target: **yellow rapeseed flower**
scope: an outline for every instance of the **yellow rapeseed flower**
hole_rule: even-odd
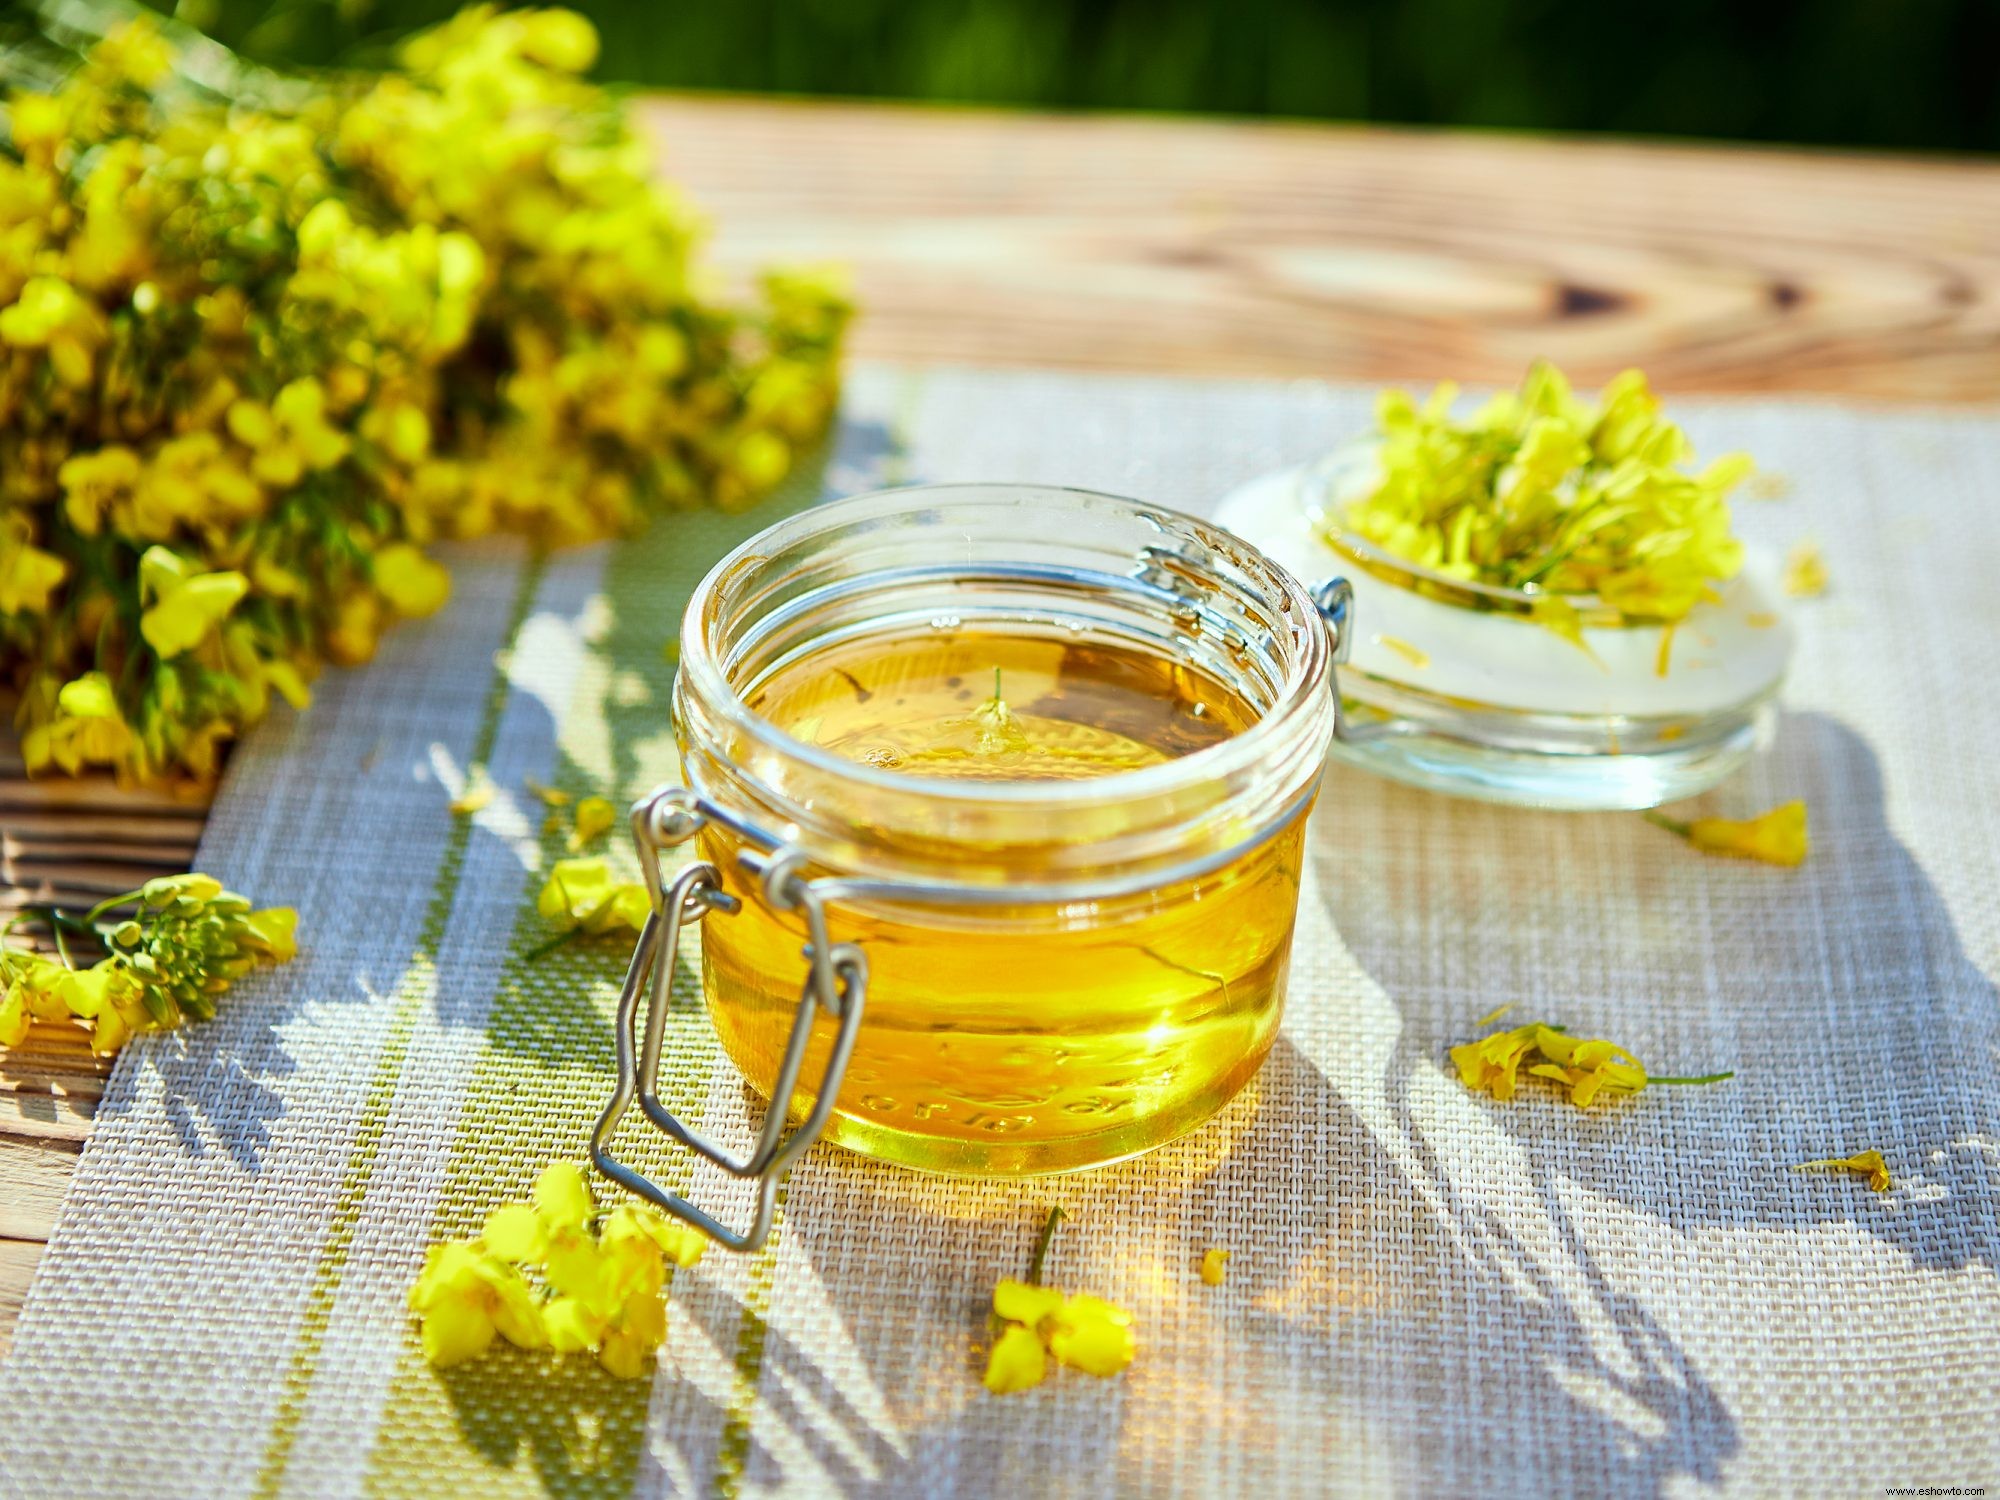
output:
[[[149,548],[139,561],[140,599],[148,605],[141,616],[141,634],[161,658],[175,657],[206,640],[248,592],[249,582],[243,573],[232,570],[201,572],[182,555],[158,545]]]
[[[573,826],[567,842],[569,850],[577,853],[616,824],[618,820],[618,812],[609,800],[598,796],[589,796],[576,803],[573,816]]]
[[[103,672],[91,672],[62,686],[57,697],[57,716],[32,726],[22,737],[23,756],[31,771],[53,766],[73,775],[90,766],[118,765],[133,740],[133,731],[121,714],[110,679]]]
[[[482,810],[491,803],[495,794],[495,787],[482,770],[469,776],[459,795],[449,802],[448,809],[454,816],[469,816]]]
[[[566,859],[556,862],[536,902],[539,914],[566,929],[595,935],[621,928],[639,931],[651,911],[650,897],[644,885],[636,882],[615,882],[603,857]]]
[[[1801,799],[1778,805],[1755,818],[1743,821],[1715,818],[1699,818],[1683,822],[1654,812],[1645,813],[1647,820],[1683,838],[1701,851],[1746,858],[1789,867],[1801,865],[1809,852],[1807,806]]]
[[[436,612],[449,598],[451,583],[449,571],[411,544],[397,543],[386,547],[376,554],[372,569],[374,585],[398,614],[407,617],[424,617]]]
[[[94,374],[94,353],[107,336],[106,322],[94,303],[80,296],[69,283],[57,277],[38,276],[26,281],[12,305],[0,310],[0,341],[15,347],[45,350],[59,381],[77,390],[89,384]]]
[[[1871,1189],[1879,1193],[1890,1191],[1892,1184],[1890,1171],[1881,1151],[1871,1149],[1846,1158],[1811,1161],[1794,1165],[1792,1169],[1796,1171],[1843,1171],[1866,1178]]]
[[[990,1352],[982,1383],[994,1394],[1008,1394],[1038,1385],[1047,1372],[1046,1355],[1053,1355],[1061,1363],[1101,1378],[1116,1375],[1131,1363],[1137,1349],[1129,1314],[1106,1300],[1087,1294],[1069,1295],[1040,1283],[1041,1269],[1062,1210],[1052,1209],[1038,1242],[1027,1280],[1005,1278],[996,1284],[991,1307],[999,1328]]]
[[[1210,1286],[1220,1286],[1225,1282],[1227,1265],[1231,1252],[1223,1249],[1212,1248],[1205,1251],[1200,1261],[1199,1274],[1202,1282]]]
[[[593,1352],[605,1370],[621,1378],[637,1378],[667,1335],[663,1290],[668,1264],[685,1269],[698,1261],[708,1242],[698,1232],[643,1206],[624,1204],[603,1215],[580,1167],[558,1162],[540,1173],[527,1203],[507,1203],[490,1212],[478,1237],[435,1245],[408,1298],[427,1360],[440,1367],[474,1357],[491,1347],[496,1335],[524,1348],[546,1348],[559,1353]]]
[[[1572,1104],[1586,1108],[1602,1094],[1636,1094],[1651,1085],[1700,1085],[1725,1081],[1735,1075],[1729,1072],[1691,1077],[1651,1076],[1634,1055],[1606,1040],[1577,1038],[1560,1029],[1537,1022],[1453,1047],[1450,1054],[1466,1087],[1506,1101],[1515,1095],[1519,1071],[1525,1063],[1530,1075],[1551,1080],[1567,1088]]]
[[[70,565],[61,558],[32,544],[29,524],[24,517],[9,512],[0,521],[0,614],[47,613],[52,593],[69,577]]]
[[[286,384],[269,405],[250,399],[237,400],[227,411],[229,432],[252,453],[251,470],[258,480],[281,490],[296,485],[307,472],[329,469],[346,457],[351,447],[350,438],[326,421],[326,392],[316,379],[305,377]]]

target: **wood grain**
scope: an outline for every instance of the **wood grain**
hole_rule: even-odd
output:
[[[1192,373],[1509,383],[1539,354],[1592,381],[1640,363],[1668,390],[1817,392],[1950,402],[2000,400],[2000,166],[1982,163],[1354,128],[672,98],[649,105],[670,173],[719,224],[719,259],[739,271],[773,259],[838,259],[852,264],[864,308],[856,352],[895,359]]]
[[[1887,400],[2000,401],[2000,166],[1981,163],[1383,130],[670,97],[643,106],[667,148],[666,169],[721,226],[715,259],[738,279],[768,260],[845,260],[865,309],[855,353],[894,360],[1358,380],[1508,382],[1540,354],[1593,381],[1639,363],[1669,390],[1832,393]],[[100,781],[28,783],[10,747],[0,747],[0,918],[33,900],[86,904],[192,862],[205,807]],[[38,1025],[24,1048],[0,1052],[0,1353],[109,1072],[72,1028]]]

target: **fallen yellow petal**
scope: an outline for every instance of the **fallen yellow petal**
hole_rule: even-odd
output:
[[[1828,583],[1828,573],[1822,552],[1814,542],[1802,541],[1794,546],[1788,554],[1782,577],[1782,586],[1785,592],[1794,597],[1814,597],[1824,592]]]
[[[568,848],[574,854],[615,825],[618,815],[613,803],[602,797],[592,796],[585,798],[576,805],[571,833],[568,840]]]
[[[1204,1252],[1200,1263],[1199,1274],[1202,1281],[1209,1286],[1218,1286],[1224,1283],[1226,1272],[1226,1264],[1232,1253],[1224,1249],[1211,1248]]]
[[[1682,838],[1701,851],[1746,858],[1789,867],[1803,863],[1809,851],[1807,804],[1796,798],[1747,821],[1704,817],[1682,822],[1655,811],[1643,812],[1644,819]]]
[[[1049,1335],[1049,1350],[1060,1362],[1100,1378],[1117,1374],[1130,1364],[1137,1351],[1128,1313],[1105,1300],[1089,1294],[1080,1294],[1066,1299]]]
[[[1039,1384],[1045,1378],[1047,1366],[1046,1354],[1041,1341],[1032,1330],[1017,1323],[1009,1323],[992,1346],[983,1380],[986,1389],[995,1394],[1005,1394],[1027,1389]]]
[[[452,814],[462,816],[474,814],[488,805],[494,796],[494,786],[482,776],[475,780],[470,779],[461,794],[450,802],[449,809]]]
[[[546,806],[552,808],[558,808],[569,805],[573,800],[572,794],[561,789],[545,785],[529,778],[524,783],[528,791]]]
[[[1795,1164],[1791,1170],[1800,1171],[1811,1170],[1844,1171],[1866,1178],[1871,1189],[1879,1193],[1888,1191],[1892,1185],[1891,1174],[1881,1151],[1871,1149],[1846,1158],[1821,1160]]]

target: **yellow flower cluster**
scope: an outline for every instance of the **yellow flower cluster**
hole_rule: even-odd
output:
[[[557,861],[537,899],[538,914],[554,923],[567,935],[577,933],[592,936],[622,929],[638,932],[651,910],[650,896],[642,883],[613,881],[607,862],[601,856]]]
[[[701,1234],[644,1206],[625,1204],[601,1214],[581,1167],[559,1162],[544,1170],[532,1189],[531,1202],[504,1205],[488,1215],[480,1236],[433,1245],[407,1300],[420,1325],[420,1340],[426,1358],[435,1366],[449,1366],[481,1355],[500,1337],[521,1348],[559,1353],[592,1352],[607,1371],[621,1378],[637,1378],[666,1336],[664,1289],[668,1265],[685,1268],[697,1262],[708,1243]]]
[[[1385,391],[1378,402],[1378,476],[1374,486],[1334,519],[1348,531],[1407,562],[1468,582],[1538,591],[1556,602],[1587,595],[1631,619],[1672,623],[1683,618],[1741,567],[1741,546],[1733,537],[1726,494],[1752,471],[1747,455],[1728,454],[1696,473],[1684,470],[1693,450],[1682,430],[1663,416],[1659,401],[1636,369],[1613,379],[1595,405],[1579,400],[1554,366],[1537,362],[1518,391],[1497,396],[1464,422],[1451,418],[1457,388],[1442,384],[1420,408],[1402,390]],[[1548,623],[1563,630],[1563,617],[1552,612]]]
[[[1036,1386],[1046,1377],[1049,1355],[1067,1366],[1104,1379],[1122,1372],[1134,1359],[1137,1347],[1128,1312],[1092,1294],[1069,1295],[1041,1284],[1042,1270],[1056,1227],[1065,1216],[1060,1207],[1051,1210],[1040,1234],[1026,1280],[1003,1279],[996,1285],[992,1305],[996,1333],[982,1382],[993,1394],[1007,1394]]]
[[[296,911],[290,908],[252,909],[249,902],[204,874],[189,874],[153,880],[137,891],[105,901],[80,918],[55,911],[46,912],[59,945],[60,959],[0,945],[0,1045],[19,1046],[33,1021],[73,1019],[90,1027],[92,1049],[101,1054],[114,1053],[133,1032],[173,1028],[189,1018],[206,1019],[214,1015],[216,999],[253,967],[289,961],[296,953]],[[67,938],[89,933],[108,950],[104,958],[89,967],[76,967],[69,959]]]
[[[718,306],[697,290],[697,219],[656,177],[649,143],[613,99],[578,76],[597,52],[590,24],[567,11],[473,9],[405,46],[400,73],[302,82],[237,66],[230,99],[184,78],[158,21],[133,22],[100,41],[54,94],[9,93],[0,145],[0,676],[17,691],[25,757],[36,773],[107,768],[128,780],[168,784],[210,779],[220,747],[265,713],[273,695],[303,707],[322,665],[367,662],[386,626],[439,609],[451,580],[425,550],[436,540],[511,529],[550,545],[618,534],[665,507],[745,503],[781,480],[834,413],[847,302],[822,276],[770,274],[754,307]]]
[[[1450,1055],[1466,1087],[1504,1101],[1514,1097],[1523,1065],[1530,1076],[1549,1079],[1568,1090],[1571,1103],[1587,1108],[1599,1095],[1637,1094],[1651,1084],[1697,1085],[1724,1081],[1734,1075],[1727,1072],[1695,1077],[1652,1077],[1634,1055],[1606,1040],[1577,1038],[1560,1029],[1543,1024],[1532,1024],[1496,1033],[1452,1048]]]

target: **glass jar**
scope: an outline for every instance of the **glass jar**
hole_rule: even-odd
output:
[[[1587,596],[1560,595],[1564,632],[1552,627],[1547,593],[1468,582],[1410,563],[1341,528],[1345,507],[1377,484],[1375,443],[1364,440],[1319,462],[1254,481],[1225,499],[1217,519],[1305,576],[1340,573],[1350,581],[1359,622],[1338,675],[1346,714],[1333,754],[1369,770],[1431,789],[1526,806],[1580,810],[1641,809],[1706,791],[1738,767],[1769,735],[1793,643],[1773,560],[1751,552],[1742,571],[1675,626],[1633,620]]]
[[[634,1092],[668,1133],[767,1187],[816,1132],[869,1156],[932,1171],[1012,1175],[1089,1167],[1151,1149],[1201,1124],[1253,1077],[1279,1028],[1304,836],[1335,722],[1331,632],[1300,582],[1224,530],[1153,505],[1080,491],[1016,484],[903,489],[829,504],[780,523],[725,557],[697,589],[684,620],[674,714],[686,783],[641,802],[633,821],[658,898],[620,1014],[621,1094],[598,1131],[599,1166],[714,1233],[721,1226],[617,1164],[604,1144]],[[679,923],[700,916],[705,1003],[725,1050],[755,1090],[774,1102],[757,1150],[733,1160],[672,1119],[650,1094],[660,1007],[639,1027],[642,993],[669,962]],[[953,692],[969,710],[939,719],[936,754],[903,723],[921,694]],[[983,671],[926,676],[919,662],[985,662],[1006,663],[1006,700]],[[699,859],[670,884],[658,871],[657,847],[692,839]]]

